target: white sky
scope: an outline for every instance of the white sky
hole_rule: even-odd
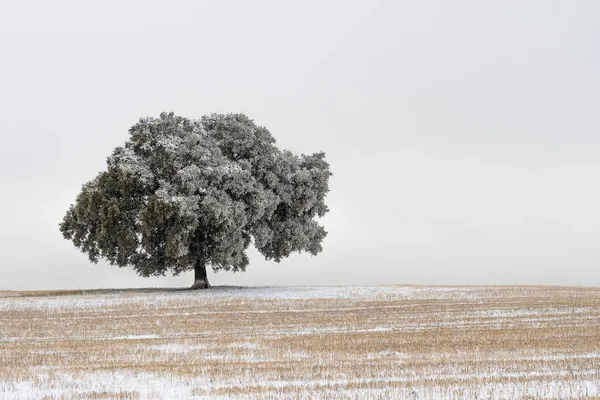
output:
[[[176,278],[143,279],[130,270],[90,262],[58,231],[58,223],[84,183],[104,168],[107,155],[127,139],[127,129],[141,117],[172,110],[191,119],[213,112],[242,112],[269,128],[280,146],[298,152],[326,151],[334,173],[328,203],[332,211],[323,221],[330,233],[318,257],[295,255],[279,264],[265,261],[252,250],[250,267],[245,274],[210,273],[212,284],[249,285],[341,284],[531,284],[600,285],[600,50],[599,1],[304,1],[118,1],[89,2],[59,1],[0,2],[0,170],[2,222],[0,226],[0,289],[32,289],[161,286],[190,286],[192,272]]]

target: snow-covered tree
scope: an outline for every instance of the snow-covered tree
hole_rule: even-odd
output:
[[[107,169],[83,186],[74,204],[70,206],[60,226],[63,236],[70,240],[96,264],[101,257],[120,267],[131,266],[142,276],[177,274],[192,269],[196,272],[193,289],[210,288],[205,269],[244,271],[249,263],[246,250],[252,242],[264,257],[278,262],[293,252],[307,251],[316,256],[322,249],[321,244],[327,233],[315,219],[324,216],[328,209],[324,201],[331,173],[323,152],[299,156],[275,146],[275,140],[266,128],[255,125],[251,119],[241,114],[214,114],[198,120],[190,120],[171,113],[162,113],[159,118],[143,118],[129,130],[130,137],[124,146],[116,148],[107,160]]]

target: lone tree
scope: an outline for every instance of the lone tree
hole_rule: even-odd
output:
[[[264,257],[278,262],[295,251],[307,251],[316,256],[322,249],[321,244],[327,233],[315,220],[329,210],[323,201],[328,191],[329,167],[323,152],[299,156],[275,146],[275,140],[266,128],[259,126],[243,114],[214,114],[198,120],[191,120],[169,113],[162,113],[159,118],[144,118],[129,129],[130,137],[124,146],[116,148],[107,160],[107,170],[99,173],[96,178],[85,184],[60,224],[61,233],[96,264],[101,257],[120,267],[131,266],[142,276],[163,276],[168,272],[177,275],[184,271],[195,269],[195,279],[192,289],[210,288],[206,271],[207,266],[220,270],[244,271],[249,263],[246,250],[252,242]]]

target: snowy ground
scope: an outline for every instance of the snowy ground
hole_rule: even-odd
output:
[[[74,292],[0,292],[0,399],[72,399],[308,398],[400,398],[419,399],[448,398],[600,398],[600,289],[547,287],[441,287],[389,286],[385,287],[341,287],[253,288],[219,287],[209,291],[189,291],[153,289]]]

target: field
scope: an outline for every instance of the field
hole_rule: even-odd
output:
[[[406,398],[411,399],[462,398],[600,398],[600,289],[557,287],[454,287],[386,286],[378,287],[275,287],[253,288],[219,287],[206,291],[156,289],[47,292],[0,292],[0,399],[73,399],[308,398]]]

